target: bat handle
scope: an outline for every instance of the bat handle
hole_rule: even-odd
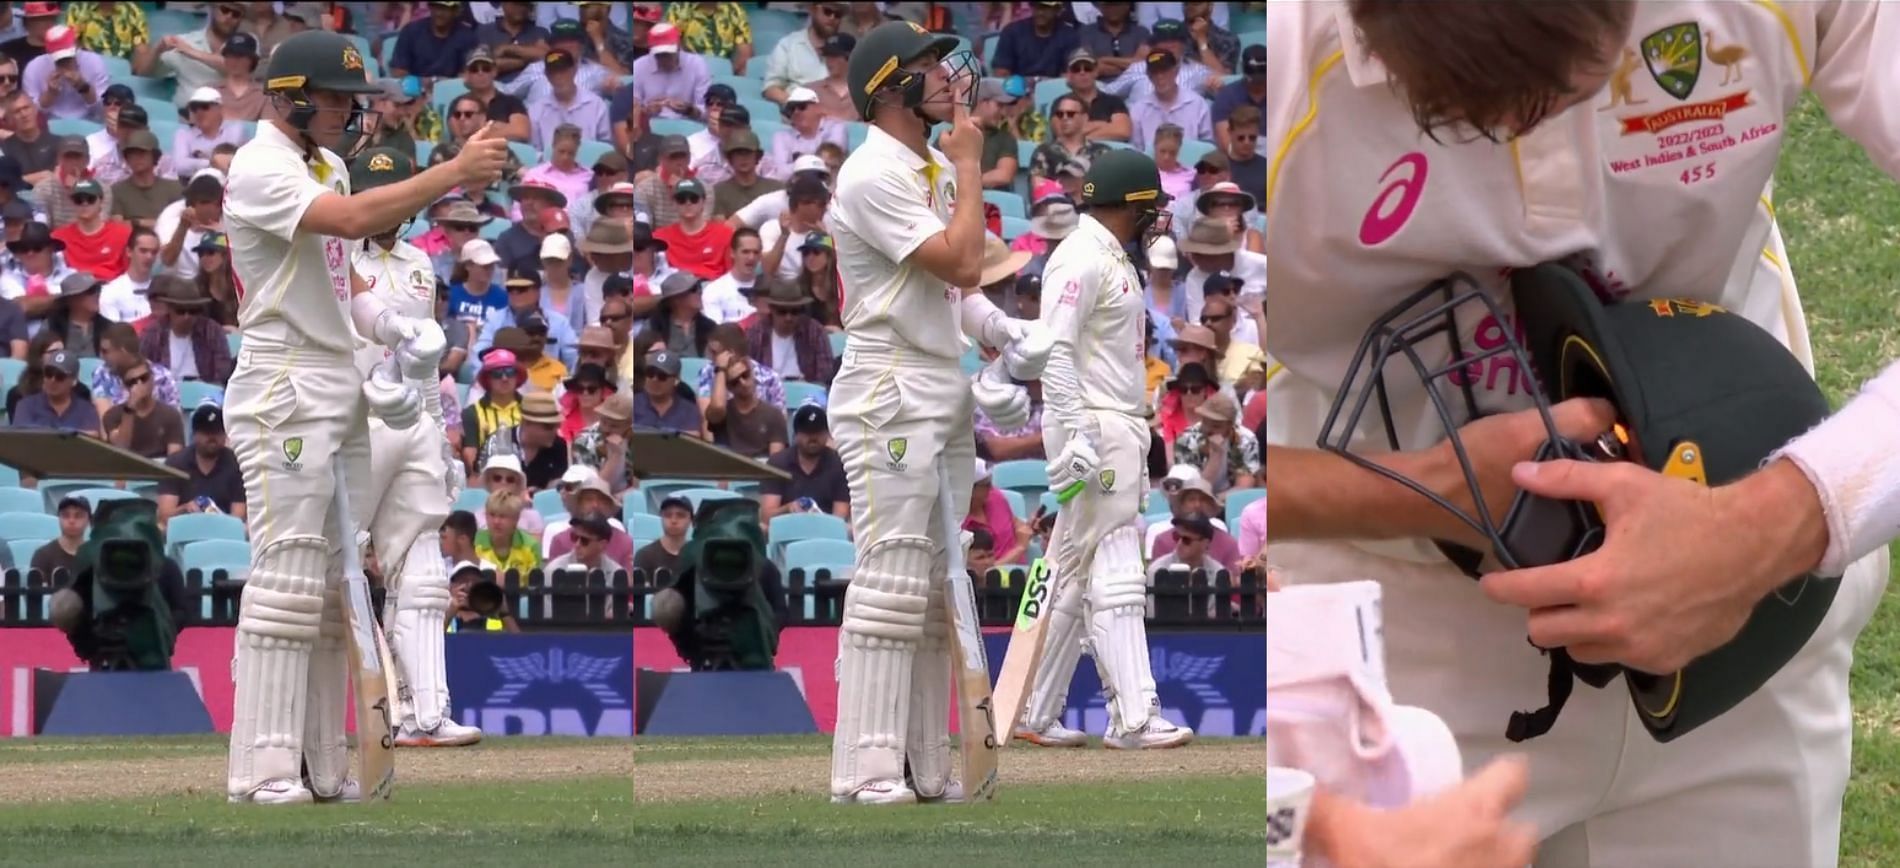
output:
[[[1057,493],[1057,501],[1058,505],[1065,505],[1081,493],[1086,487],[1086,480],[1077,480],[1066,487]]]

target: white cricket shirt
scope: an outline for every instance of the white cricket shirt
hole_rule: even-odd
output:
[[[955,170],[941,152],[932,147],[928,161],[874,125],[863,143],[841,166],[826,221],[834,240],[842,282],[842,323],[854,350],[880,354],[916,352],[954,364],[963,352],[958,305],[961,293],[922,268],[904,260],[924,242],[944,231],[953,213],[956,197]]]
[[[429,256],[400,237],[391,249],[385,250],[371,240],[355,242],[352,263],[369,291],[396,314],[414,319],[435,320],[435,277]],[[358,335],[356,352],[359,370],[366,376],[371,368],[391,352],[368,337]]]
[[[1145,412],[1146,359],[1144,350],[1146,298],[1134,265],[1112,233],[1091,215],[1083,214],[1075,231],[1051,254],[1045,266],[1039,317],[1052,332],[1054,342],[1043,378],[1045,411],[1074,426],[1083,410],[1102,410],[1139,416]]]
[[[263,347],[311,344],[340,353],[353,352],[356,338],[348,310],[351,291],[349,241],[300,231],[297,227],[307,207],[326,192],[349,196],[348,172],[341,158],[324,148],[316,159],[307,161],[302,148],[266,121],[232,159],[226,193],[225,218],[239,295],[238,325],[248,346]]]

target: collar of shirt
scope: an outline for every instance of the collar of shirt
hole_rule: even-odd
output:
[[[938,159],[942,155],[935,148],[927,146],[932,158],[927,160],[895,137],[873,124],[868,126],[865,140],[859,150],[870,149],[888,152],[893,157],[914,171],[923,172],[928,170],[934,165],[939,166],[946,165],[945,161]]]

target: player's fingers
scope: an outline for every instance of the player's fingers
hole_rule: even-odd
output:
[[[484,122],[481,128],[475,133],[470,136],[470,141],[480,141],[490,138],[492,134],[493,123],[492,119]]]
[[[1528,780],[1528,762],[1523,756],[1512,754],[1493,761],[1472,778],[1468,785],[1475,801],[1475,812],[1481,816],[1491,816],[1504,814],[1516,806],[1526,791]]]

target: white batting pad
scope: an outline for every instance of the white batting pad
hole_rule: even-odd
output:
[[[850,796],[869,782],[902,780],[914,656],[923,641],[931,586],[934,544],[925,536],[898,536],[879,540],[862,551],[847,593],[840,635],[838,720],[835,728],[831,786],[834,797]]]
[[[306,691],[313,648],[319,640],[325,578],[331,544],[318,535],[278,538],[259,551],[242,595],[233,670],[235,674],[232,728],[229,745],[227,792],[232,797],[244,797],[261,784],[274,779],[298,779],[303,744]]]
[[[340,573],[325,583],[320,634],[311,657],[307,706],[304,727],[304,754],[313,793],[323,797],[335,796],[349,775],[349,755],[345,724],[347,708],[351,702],[349,691],[349,661],[346,643],[348,630],[343,609],[342,580]]]
[[[1088,594],[1090,646],[1107,695],[1111,734],[1131,732],[1143,728],[1151,715],[1158,713],[1158,701],[1145,634],[1147,587],[1141,554],[1141,533],[1136,527],[1124,525],[1108,533],[1098,545],[1090,565]]]
[[[411,545],[401,567],[395,611],[389,629],[390,646],[400,672],[406,714],[413,715],[418,726],[425,731],[434,731],[449,713],[449,696],[446,681],[444,623],[452,602],[449,580],[436,547],[427,540],[417,540],[421,544]]]
[[[949,613],[945,603],[945,580],[930,582],[923,637],[913,660],[907,726],[906,746],[915,792],[922,797],[934,797],[942,795],[951,778],[951,756],[948,717],[952,686],[952,661],[949,643]],[[948,567],[945,559],[940,556],[934,562],[933,574],[943,576]]]

